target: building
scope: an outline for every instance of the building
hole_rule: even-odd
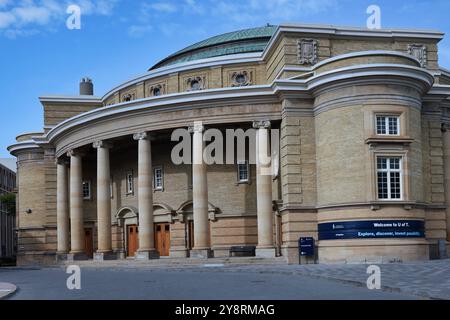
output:
[[[9,206],[0,199],[0,263],[5,262],[10,262],[15,259],[16,252],[15,223],[16,218],[15,213],[11,213],[11,207]],[[15,192],[16,186],[15,159],[0,159],[0,196],[13,193]]]
[[[238,31],[213,37],[175,53],[158,63],[142,76],[118,85],[100,97],[93,95],[93,82],[86,78],[82,80],[79,96],[46,96],[40,98],[44,111],[44,131],[20,135],[9,150],[18,160],[19,263],[52,263],[57,259],[110,259],[130,257],[148,259],[160,256],[185,257],[228,257],[233,246],[256,246],[256,255],[268,258],[278,256],[290,263],[299,263],[299,237],[314,237],[319,263],[422,260],[446,256],[450,225],[450,72],[440,67],[438,61],[438,43],[445,37],[442,32],[413,30],[373,30],[322,25],[285,24]],[[204,130],[251,129],[256,129],[258,151],[279,144],[278,156],[267,162],[250,163],[248,159],[229,165],[199,163],[206,145],[202,138]],[[194,164],[175,164],[171,154],[178,142],[171,139],[174,129],[189,129],[192,135],[191,150]],[[249,147],[248,155],[257,151]]]

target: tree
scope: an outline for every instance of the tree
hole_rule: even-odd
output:
[[[16,195],[12,193],[7,193],[9,194],[0,195],[0,203],[4,204],[6,208],[7,213],[13,215],[17,214],[16,213]]]

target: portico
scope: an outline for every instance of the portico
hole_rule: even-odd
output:
[[[113,226],[112,219],[117,219],[111,205],[114,200],[112,189],[114,172],[118,168],[112,168],[110,157],[115,155],[115,139],[95,141],[92,145],[82,146],[69,152],[58,159],[57,182],[57,236],[58,256],[74,260],[85,259],[84,215],[87,200],[83,198],[83,186],[85,174],[83,172],[83,158],[95,156],[97,161],[96,168],[96,180],[91,182],[96,189],[95,209],[96,213],[96,227],[97,243],[93,245],[96,249],[94,256],[94,260],[108,260],[120,258],[120,252],[129,250],[124,246],[126,241],[122,241],[122,248],[113,248]],[[154,131],[144,131],[121,138],[119,144],[138,145],[132,150],[137,151],[137,199],[136,212],[137,222],[136,227],[138,248],[134,256],[137,260],[156,259],[160,258],[160,253],[155,246],[157,225],[163,220],[154,215],[154,193],[158,191],[155,187],[152,144],[159,132]],[[192,163],[184,168],[190,171],[192,186],[191,198],[192,204],[192,225],[188,230],[192,239],[193,247],[188,248],[186,256],[193,258],[214,258],[212,239],[212,221],[217,219],[214,214],[217,210],[211,211],[208,195],[208,165],[204,162],[205,140],[203,134],[206,127],[196,124],[187,128],[192,137]],[[246,125],[257,129],[256,150],[249,152],[255,152],[262,161],[256,163],[256,188],[255,192],[257,207],[257,256],[266,257],[275,257],[275,247],[273,235],[274,215],[272,204],[272,174],[270,158],[270,121],[254,121]],[[169,216],[169,225],[175,226],[180,223],[187,223],[182,216],[177,216],[176,211],[167,207],[165,214]],[[166,135],[158,140],[158,145],[165,144]],[[125,224],[123,232],[127,238],[128,229]],[[170,247],[176,246],[176,241],[171,241]],[[169,150],[165,150],[166,156],[169,156]],[[220,164],[214,167],[215,172]]]

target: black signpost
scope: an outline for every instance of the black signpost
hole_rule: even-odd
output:
[[[301,263],[302,257],[313,257],[315,261],[315,247],[314,238],[312,237],[302,237],[298,239],[299,255],[299,260]]]

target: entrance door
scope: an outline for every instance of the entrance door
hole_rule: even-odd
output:
[[[128,225],[127,228],[127,256],[131,257],[134,256],[138,248],[138,226],[136,225]]]
[[[160,256],[169,256],[170,242],[170,224],[164,223],[160,224],[156,224],[155,227],[155,247],[158,252],[159,252]]]
[[[194,248],[194,222],[192,221],[188,221],[188,226],[187,243],[187,248],[190,250]]]
[[[85,234],[85,252],[88,257],[93,258],[93,250],[94,252],[93,245],[93,233],[91,228],[87,228],[84,230]]]

